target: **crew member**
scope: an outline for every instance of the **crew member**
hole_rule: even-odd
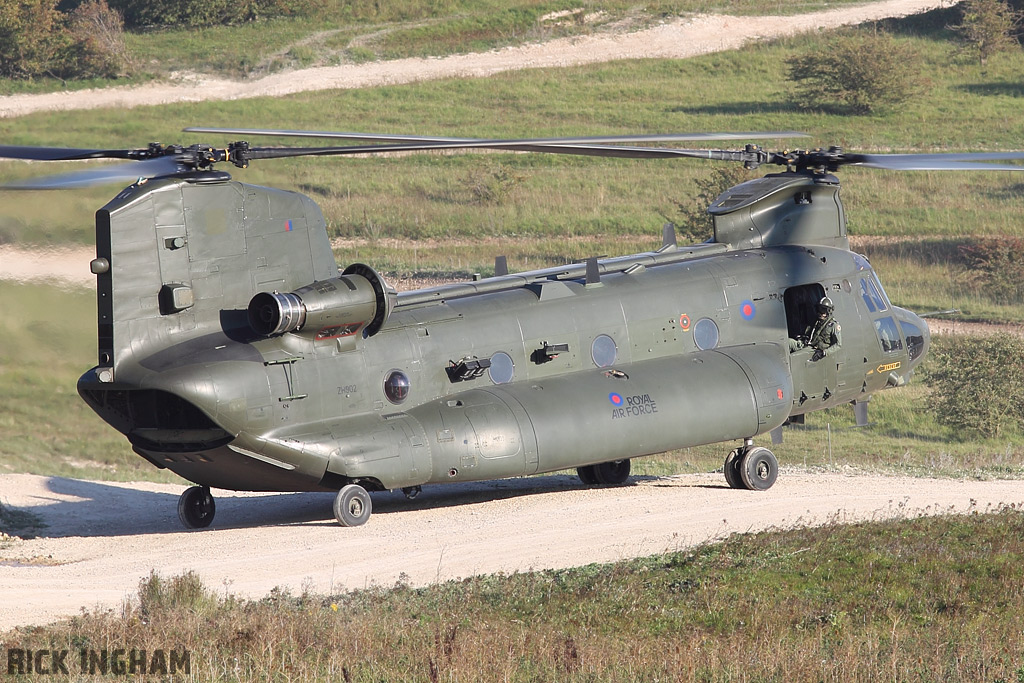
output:
[[[806,327],[804,333],[795,339],[789,339],[790,352],[805,348],[814,348],[810,361],[817,361],[836,352],[841,347],[841,328],[834,318],[834,305],[829,296],[824,296],[817,305],[818,317],[814,322]]]

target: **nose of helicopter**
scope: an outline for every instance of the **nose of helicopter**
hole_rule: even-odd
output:
[[[908,357],[908,369],[902,376],[908,382],[913,372],[927,354],[930,344],[930,332],[926,321],[914,313],[905,309],[898,309],[900,324],[905,340]]]

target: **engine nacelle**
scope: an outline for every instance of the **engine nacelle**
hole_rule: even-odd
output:
[[[290,293],[262,292],[255,295],[248,305],[248,321],[253,330],[259,334],[267,336],[296,332],[317,340],[351,337],[363,332],[367,337],[375,334],[383,325],[393,309],[397,295],[372,268],[363,264],[352,264],[337,278],[315,282]]]

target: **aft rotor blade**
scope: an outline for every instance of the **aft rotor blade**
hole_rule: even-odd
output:
[[[15,146],[0,146],[0,158],[45,161],[71,161],[92,159],[113,158],[130,159],[139,153],[134,150],[105,150],[47,147]]]
[[[859,154],[843,155],[840,162],[844,165],[852,165],[891,170],[967,170],[1024,171],[1024,165],[996,164],[986,162],[1024,160],[1024,152],[911,154]]]
[[[168,156],[137,162],[116,165],[82,171],[21,180],[3,184],[0,188],[10,190],[41,190],[81,188],[116,182],[131,182],[139,179],[179,173],[187,169],[172,156]]]

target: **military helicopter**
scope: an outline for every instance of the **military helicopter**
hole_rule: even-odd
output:
[[[45,189],[135,180],[96,213],[98,364],[79,379],[79,395],[147,461],[196,483],[179,498],[178,515],[187,528],[208,527],[216,514],[210,487],[257,491],[337,491],[333,513],[342,526],[364,525],[372,513],[371,491],[400,490],[413,499],[424,485],[503,478],[575,468],[584,484],[622,484],[630,474],[630,458],[709,443],[738,442],[724,461],[725,480],[734,489],[767,490],[779,476],[776,457],[752,438],[767,433],[779,444],[782,427],[814,411],[852,402],[860,425],[867,422],[867,402],[876,391],[905,384],[928,350],[928,328],[917,314],[892,305],[868,260],[850,249],[837,171],[847,165],[896,170],[1021,170],[1022,152],[979,154],[851,154],[835,148],[772,153],[750,143],[735,151],[648,146],[683,141],[779,139],[797,136],[788,132],[495,140],[274,130],[190,128],[186,132],[250,137],[266,135],[346,140],[344,147],[254,147],[241,140],[225,147],[160,145],[124,150],[0,147],[0,157],[39,160],[127,159],[132,163],[10,184],[8,188]],[[709,206],[715,236],[705,243],[680,247],[671,228],[655,251],[512,274],[499,256],[493,277],[398,294],[369,264],[336,265],[319,207],[303,194],[240,183],[214,165],[286,157],[451,150],[494,150],[654,159],[693,158],[785,167],[727,190]],[[805,335],[827,317],[833,332],[810,344]]]

